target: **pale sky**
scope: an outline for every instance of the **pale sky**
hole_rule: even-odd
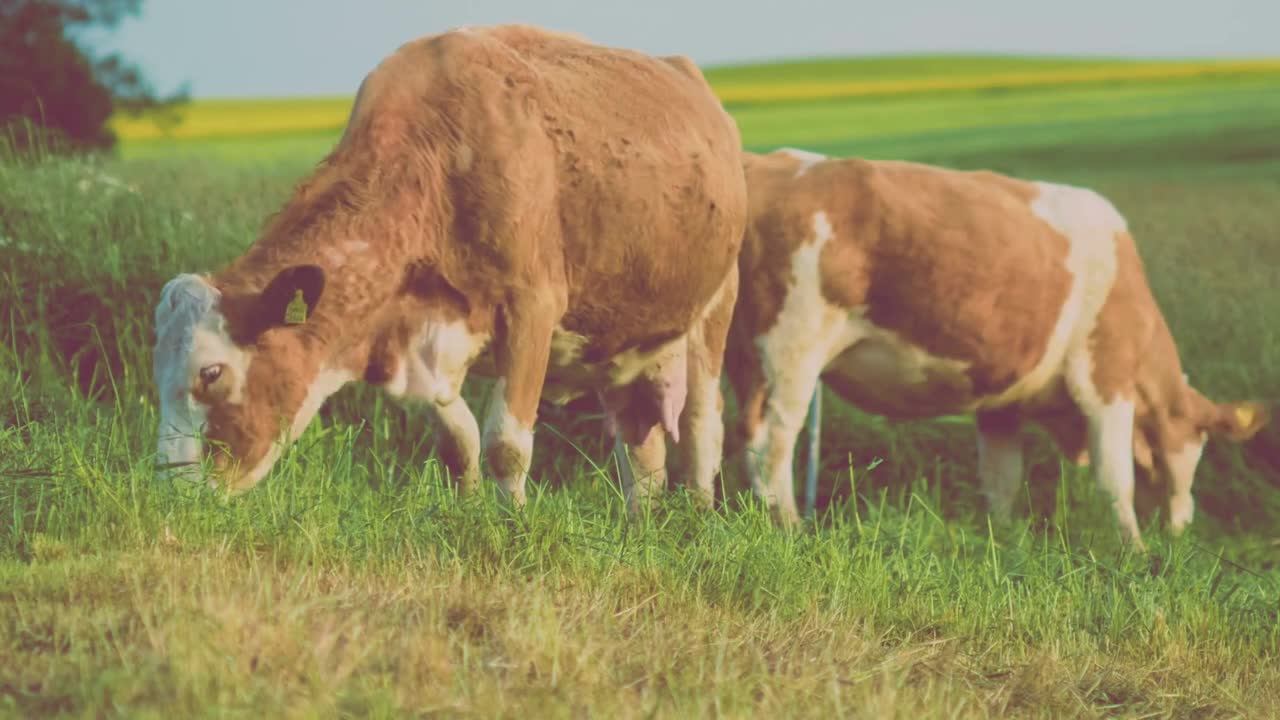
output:
[[[140,18],[127,21],[97,46],[119,50],[141,65],[161,93],[188,81],[195,97],[352,95],[364,74],[404,41],[460,25],[525,22],[582,33],[595,41],[660,54],[685,53],[701,64],[793,57],[949,51],[1157,57],[1218,56],[1280,56],[1280,0],[450,0],[147,0]]]

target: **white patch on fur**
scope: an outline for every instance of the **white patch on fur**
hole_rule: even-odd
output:
[[[1141,539],[1133,503],[1135,478],[1133,454],[1134,419],[1134,401],[1120,397],[1098,409],[1085,413],[1088,417],[1090,454],[1095,478],[1101,488],[1109,494],[1119,527],[1124,535],[1141,547]]]
[[[1064,185],[1036,183],[1040,192],[1031,210],[1070,241],[1066,266],[1074,280],[1044,356],[1029,375],[1001,396],[1001,400],[1021,400],[1035,394],[1057,376],[1062,378],[1072,399],[1086,417],[1090,462],[1097,484],[1109,495],[1119,528],[1138,548],[1143,548],[1133,504],[1135,477],[1135,402],[1127,396],[1104,397],[1094,380],[1097,359],[1090,338],[1118,274],[1116,235],[1127,230],[1127,223],[1110,202],[1091,190]]]
[[[440,405],[448,405],[458,398],[469,367],[488,344],[491,335],[472,333],[461,319],[448,322],[429,321],[411,344],[412,350],[405,359],[407,378],[405,392],[413,397]]]
[[[694,445],[686,455],[690,460],[685,472],[693,474],[691,485],[701,493],[705,502],[710,503],[714,498],[714,477],[723,453],[725,427],[720,402],[720,388],[717,382],[703,381],[696,384],[692,390],[700,395],[687,404],[685,412],[690,414],[687,423],[692,432],[692,436],[685,441]]]
[[[755,340],[762,362],[762,369],[770,389],[763,420],[748,440],[746,463],[753,490],[782,513],[795,515],[792,476],[792,461],[796,436],[802,424],[819,376],[833,354],[848,344],[847,311],[831,304],[822,296],[820,266],[822,251],[835,235],[827,213],[820,211],[814,214],[812,240],[795,251],[791,257],[792,279],[775,325]]]
[[[669,342],[649,351],[629,350],[608,359],[597,367],[602,370],[606,378],[605,385],[612,387],[617,387],[630,383],[646,371],[659,364],[670,362],[675,355],[684,356],[687,350],[687,335],[682,335]]]
[[[904,412],[916,412],[918,403],[939,394],[928,391],[942,382],[962,388],[967,388],[966,363],[934,356],[891,331],[878,327],[868,318],[868,307],[844,308],[829,303],[821,294],[821,252],[834,233],[825,212],[814,216],[814,241],[799,248],[791,257],[793,277],[775,325],[756,339],[770,391],[770,407],[766,407],[798,433],[815,383],[825,369],[877,396],[881,404],[901,407]],[[969,409],[947,407],[941,410],[958,411]],[[754,442],[765,442],[760,436]]]
[[[316,377],[309,386],[307,394],[295,415],[286,436],[276,440],[263,458],[252,468],[238,477],[235,484],[242,488],[253,487],[266,475],[288,445],[301,436],[325,400],[337,392],[344,386],[355,379],[355,375],[346,369],[324,369]]]
[[[795,251],[791,258],[792,280],[775,325],[755,340],[764,361],[764,372],[771,385],[776,386],[795,372],[816,378],[842,339],[841,329],[848,314],[845,310],[831,304],[822,296],[820,266],[822,251],[835,235],[827,213],[819,211],[813,217],[813,240]]]
[[[589,341],[584,336],[558,327],[553,334],[543,399],[554,404],[562,404],[593,390],[627,385],[660,363],[668,362],[675,353],[684,354],[687,343],[687,335],[682,335],[665,344],[645,351],[631,349],[597,362],[588,363],[582,362],[582,353]]]
[[[795,177],[800,177],[808,170],[815,165],[827,159],[827,156],[817,153],[800,149],[792,148],[780,148],[779,151],[797,160],[801,161],[801,165],[796,172]]]
[[[1040,193],[1031,206],[1034,213],[1069,239],[1069,250],[1066,265],[1074,280],[1044,356],[1029,375],[1001,396],[1001,400],[1021,400],[1035,394],[1056,377],[1061,376],[1072,399],[1087,419],[1090,463],[1097,483],[1110,497],[1120,531],[1139,548],[1143,547],[1133,503],[1135,478],[1135,405],[1133,399],[1126,396],[1104,397],[1094,380],[1097,359],[1090,338],[1118,275],[1117,234],[1128,230],[1126,221],[1109,201],[1091,190],[1058,184],[1036,183]]]
[[[566,367],[581,360],[583,350],[587,344],[587,338],[582,335],[557,326],[553,332],[550,349],[550,357],[549,366],[554,367]]]
[[[523,503],[525,496],[524,487],[532,455],[533,439],[533,428],[525,426],[510,413],[505,400],[506,378],[499,378],[494,384],[484,423],[482,444],[486,451],[496,445],[502,445],[514,451],[521,470],[510,476],[497,478],[502,488],[518,503]]]
[[[1204,449],[1206,438],[1202,432],[1200,438],[1189,442],[1180,450],[1166,455],[1165,461],[1169,477],[1170,494],[1169,499],[1170,527],[1175,534],[1183,531],[1193,518],[1195,504],[1190,491],[1193,484],[1194,476]]]
[[[982,407],[997,407],[1034,398],[1064,373],[1068,376],[1068,384],[1082,392],[1092,388],[1093,362],[1084,363],[1088,353],[1078,351],[1086,347],[1099,315],[1114,284],[1118,269],[1116,234],[1127,229],[1126,221],[1105,198],[1090,190],[1070,186],[1040,182],[1035,184],[1040,193],[1030,207],[1033,213],[1069,240],[1069,250],[1065,265],[1072,278],[1068,296],[1060,311],[1042,357],[1029,373],[1001,394],[983,401]],[[1083,407],[1096,411],[1104,404],[1103,398],[1096,397],[1076,398]]]
[[[191,393],[202,367],[218,363],[229,366],[229,381],[235,383],[228,391],[229,402],[240,402],[243,383],[249,369],[249,356],[232,342],[225,328],[225,318],[215,309],[220,296],[217,291],[202,278],[192,274],[180,274],[165,284],[155,311],[156,343],[153,350],[153,372],[158,394],[160,416],[157,438],[157,465],[184,464],[179,467],[161,470],[162,474],[170,473],[192,479],[198,479],[202,447],[200,436],[207,421],[208,407],[194,399]]]
[[[557,325],[553,332],[550,348],[548,370],[543,387],[542,400],[554,405],[563,405],[583,395],[586,385],[577,375],[582,374],[567,371],[581,361],[583,351],[589,340],[584,336]]]

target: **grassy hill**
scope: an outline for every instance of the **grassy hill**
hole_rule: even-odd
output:
[[[965,143],[964,132],[1006,126],[1015,134],[1027,127],[1027,138],[1010,138],[1010,145],[1041,139],[1071,142],[1075,131],[1089,132],[1089,122],[1147,119],[1157,124],[1198,122],[1194,115],[1215,114],[1214,125],[1230,114],[1272,112],[1280,105],[1280,60],[1220,61],[1151,61],[1008,57],[937,56],[926,57],[834,59],[712,68],[705,71],[708,79],[739,122],[747,145],[762,148],[790,142],[828,151],[849,151],[856,144],[861,154],[919,152],[935,147],[953,151]],[[311,153],[318,157],[332,145],[346,120],[352,97],[199,100],[184,110],[184,120],[167,139],[151,120],[121,117],[114,120],[126,157],[152,157],[173,152],[210,154],[253,161]]]

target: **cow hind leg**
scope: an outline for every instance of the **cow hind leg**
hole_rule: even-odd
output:
[[[691,331],[688,342],[687,363],[688,396],[680,419],[682,442],[677,444],[686,485],[700,507],[713,507],[715,494],[714,481],[721,468],[723,458],[725,427],[721,376],[723,372],[725,349],[738,288],[737,267],[733,266],[704,317]]]
[[[640,442],[628,445],[619,434],[615,436],[614,455],[618,465],[628,512],[634,515],[652,502],[653,497],[665,488],[667,477],[665,465],[666,455],[666,435],[661,425],[653,424]]]
[[[437,405],[431,406],[441,434],[438,450],[441,459],[457,482],[461,493],[470,495],[478,488],[480,473],[480,434],[477,419],[460,396],[447,405]]]

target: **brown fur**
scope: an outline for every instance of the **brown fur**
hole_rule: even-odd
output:
[[[344,135],[244,255],[213,276],[233,336],[244,339],[255,357],[242,408],[215,407],[216,431],[246,463],[264,453],[263,429],[295,411],[311,379],[341,352],[350,370],[375,383],[392,378],[410,337],[428,318],[465,317],[472,332],[493,332],[492,370],[507,379],[507,406],[514,417],[531,427],[547,370],[550,336],[557,325],[587,338],[584,359],[597,360],[685,334],[733,267],[742,235],[746,201],[737,129],[691,61],[598,46],[573,36],[524,26],[496,26],[434,35],[406,43],[364,79]],[[318,265],[326,278],[325,290],[303,326],[274,326],[258,295],[278,272],[299,264]],[[366,244],[358,252],[343,249],[354,242]]]

